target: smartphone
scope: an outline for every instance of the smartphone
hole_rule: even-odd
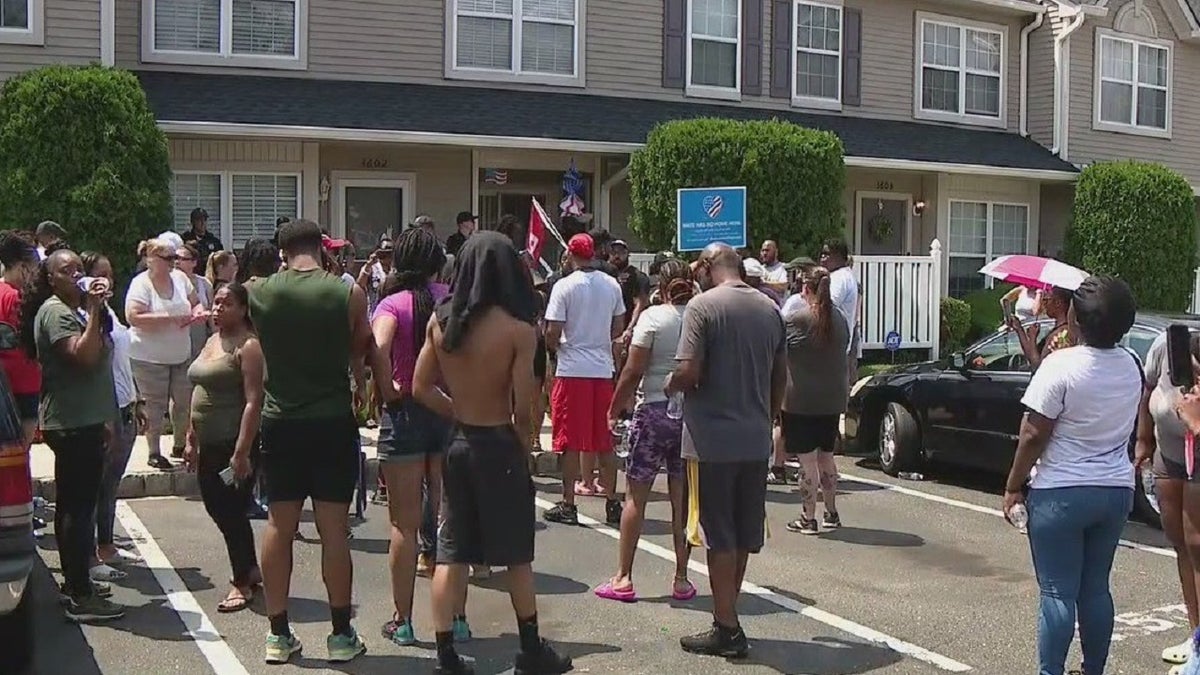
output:
[[[230,466],[219,472],[219,476],[226,486],[232,486],[235,480],[234,469]]]
[[[1167,332],[1168,367],[1170,380],[1172,385],[1189,391],[1195,386],[1196,382],[1191,351],[1191,335],[1187,325],[1173,324],[1168,327]]]

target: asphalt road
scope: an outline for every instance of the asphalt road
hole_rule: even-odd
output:
[[[679,651],[677,637],[707,627],[710,607],[702,554],[695,555],[692,576],[702,593],[687,604],[670,601],[669,509],[660,485],[634,571],[642,601],[628,605],[597,599],[590,590],[610,576],[616,566],[616,532],[593,521],[577,528],[553,524],[539,529],[536,568],[542,633],[575,658],[577,672],[636,674],[780,673],[813,674],[978,672],[1011,675],[1035,671],[1036,592],[1026,540],[997,516],[999,479],[956,474],[921,482],[893,480],[851,458],[838,458],[843,474],[838,497],[844,528],[814,538],[790,533],[782,526],[796,514],[798,496],[788,487],[771,487],[768,509],[772,535],[764,552],[752,559],[740,611],[753,648],[743,663],[693,656]],[[48,569],[38,569],[37,673],[108,674],[345,672],[350,673],[423,673],[433,668],[427,580],[417,580],[416,627],[420,646],[402,649],[381,639],[378,629],[391,613],[386,562],[386,512],[373,505],[354,537],[356,625],[368,643],[368,654],[349,664],[335,665],[323,661],[328,615],[319,569],[319,545],[311,540],[296,543],[291,615],[307,655],[289,666],[265,666],[261,657],[266,625],[260,608],[226,616],[214,611],[227,589],[228,565],[218,533],[198,501],[166,497],[125,502],[119,521],[150,564],[130,568],[130,577],[117,586],[115,600],[131,607],[125,620],[102,626],[74,627],[63,620],[54,600]],[[1159,532],[1131,523],[1116,561],[1113,584],[1119,618],[1108,672],[1142,675],[1167,672],[1158,654],[1188,636],[1173,561]],[[468,613],[477,639],[462,648],[482,674],[510,672],[517,637],[501,573],[471,587]],[[602,521],[602,501],[581,498],[581,512]],[[52,536],[41,540],[46,567],[58,568]],[[554,500],[555,483],[542,479],[538,502],[544,507]],[[306,522],[303,535],[315,539],[315,527]],[[1067,667],[1078,668],[1077,646]]]

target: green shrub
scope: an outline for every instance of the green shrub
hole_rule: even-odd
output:
[[[965,301],[949,297],[943,297],[940,302],[941,340],[941,349],[944,354],[959,350],[965,346],[967,336],[971,326],[972,306]]]
[[[963,346],[995,331],[1001,326],[1004,320],[1003,311],[1000,305],[1000,300],[1013,286],[999,283],[993,288],[972,292],[963,299],[970,307],[969,322],[969,328],[964,338]]]
[[[1066,257],[1072,263],[1093,274],[1111,274],[1129,282],[1141,309],[1181,311],[1187,308],[1192,291],[1196,262],[1196,205],[1192,188],[1183,177],[1162,165],[1131,161],[1092,164],[1083,171],[1076,185],[1072,222],[1067,238]]]
[[[119,277],[125,277],[134,269],[136,244],[146,236],[166,228],[170,222],[169,169],[166,137],[158,128],[139,82],[130,72],[97,66],[81,67],[52,66],[24,73],[6,81],[0,91],[0,228],[32,229],[42,220],[55,220],[68,231],[67,241],[76,251],[95,250],[108,254]]]
[[[800,254],[815,256],[824,239],[843,233],[843,192],[845,180],[842,143],[836,135],[780,121],[741,121],[726,119],[693,119],[661,123],[650,133],[645,147],[632,156],[629,177],[633,210],[630,227],[651,250],[672,248],[676,233],[676,189],[691,187],[746,186],[747,194],[748,245],[754,249],[765,239],[776,239],[785,257]]]

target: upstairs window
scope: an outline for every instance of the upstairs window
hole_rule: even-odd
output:
[[[581,36],[579,17],[583,15],[583,0],[450,0],[449,4],[453,10],[451,43],[453,47],[448,76],[480,79],[561,82],[572,79],[581,79]]]
[[[740,98],[741,80],[740,66],[741,56],[740,35],[741,31],[740,0],[690,0],[689,7],[687,45],[687,92],[694,95],[734,98]]]
[[[144,15],[149,39],[143,40],[143,60],[196,65],[216,64],[243,65],[258,67],[303,68],[304,14],[306,0],[144,0],[148,8]]]
[[[1004,64],[1006,56],[1005,34],[1003,28],[939,18],[922,18],[918,23],[918,70],[915,114],[920,118],[998,126],[1004,126],[1005,81]]]
[[[1098,35],[1095,127],[1100,129],[1159,136],[1166,136],[1169,130],[1169,112],[1171,69],[1171,51],[1167,44],[1103,33]]]
[[[806,100],[837,103],[841,101],[842,69],[842,10],[840,6],[802,0],[796,0],[794,11],[796,23],[793,39],[795,58],[793,99],[802,102]]]
[[[0,43],[7,44],[21,44],[40,45],[44,43],[43,23],[44,7],[43,0],[0,0]]]

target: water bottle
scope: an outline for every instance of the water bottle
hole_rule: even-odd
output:
[[[1018,503],[1008,510],[1008,518],[1013,526],[1020,531],[1025,531],[1028,523],[1028,512],[1024,504]]]
[[[924,475],[920,473],[916,472],[899,472],[898,477],[905,480],[914,481],[924,481]]]
[[[626,459],[630,453],[629,432],[630,424],[628,420],[619,420],[614,426],[612,430],[613,440],[613,451],[616,457],[620,459]]]
[[[675,420],[683,419],[683,408],[684,396],[682,392],[675,392],[669,396],[667,403],[666,412],[668,418]]]

